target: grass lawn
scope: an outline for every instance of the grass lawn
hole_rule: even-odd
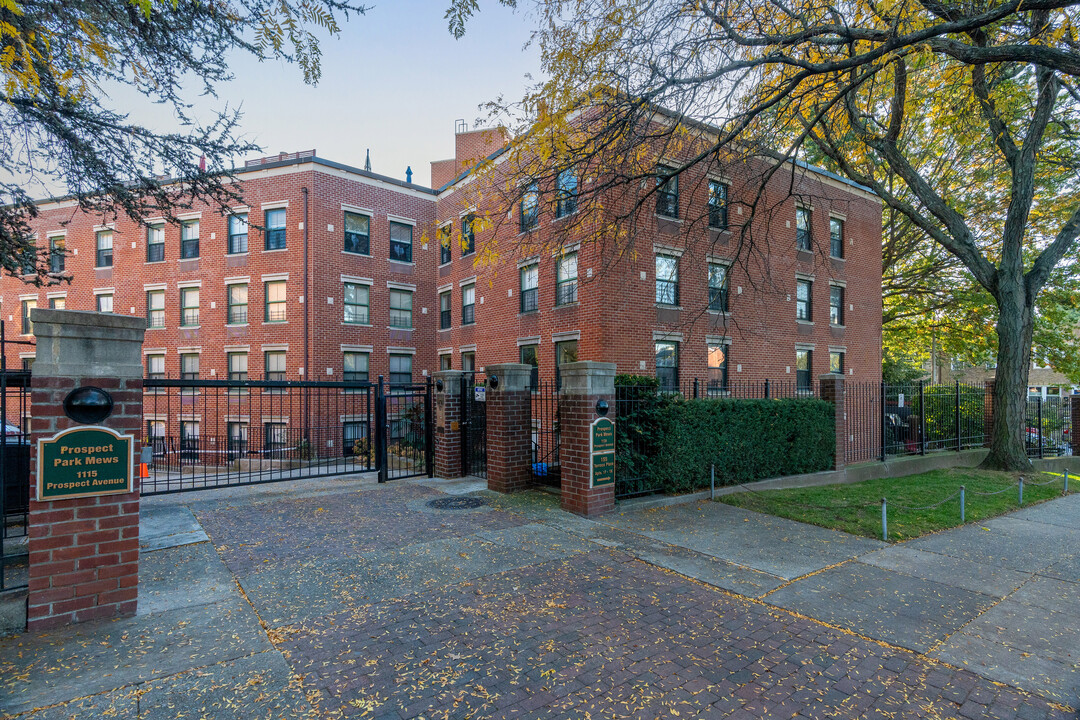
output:
[[[717,500],[734,506],[878,539],[882,536],[880,500],[887,498],[889,541],[904,540],[961,524],[959,496],[953,497],[937,507],[929,508],[958,493],[961,485],[966,487],[966,522],[973,523],[1018,509],[1018,476],[1024,475],[1024,507],[1063,495],[1064,481],[1061,475],[1042,473],[1012,473],[967,469],[946,469],[900,478],[873,480],[856,483],[795,489],[737,493],[721,496]],[[1069,490],[1072,495],[1080,485],[1080,478],[1070,474]]]

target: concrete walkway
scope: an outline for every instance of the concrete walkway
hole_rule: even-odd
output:
[[[475,481],[408,481],[379,486],[367,481],[324,479],[145,499],[138,616],[0,640],[0,717],[40,720],[68,718],[627,717],[942,717],[1067,718],[1074,714],[1040,696],[994,684],[980,674],[1075,706],[1074,625],[1027,635],[1024,624],[1076,616],[1075,518],[1075,503],[1049,504],[999,520],[1002,529],[966,528],[896,547],[707,502],[617,515],[595,523],[561,512],[547,493],[494,496]],[[489,503],[473,509],[437,509],[430,502],[472,495]],[[1025,653],[1030,665],[1013,663],[1010,653]],[[1040,527],[1040,546],[1024,555]],[[1015,567],[1037,559],[1038,569]]]

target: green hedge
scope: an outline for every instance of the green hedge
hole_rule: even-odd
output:
[[[620,377],[620,385],[634,385],[632,392],[640,401],[633,404],[634,412],[619,417],[617,424],[617,465],[625,490],[631,491],[645,487],[659,488],[666,492],[685,492],[708,487],[710,467],[715,461],[718,485],[728,485],[768,478],[827,470],[833,467],[835,447],[835,418],[832,404],[814,398],[754,400],[711,399],[685,399],[676,394],[657,393],[654,386]]]

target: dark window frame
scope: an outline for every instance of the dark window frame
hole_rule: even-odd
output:
[[[679,257],[673,254],[657,253],[654,259],[655,289],[655,302],[660,305],[679,306]],[[659,265],[661,258],[672,261],[674,272],[672,278],[661,278]]]
[[[452,262],[452,245],[453,227],[451,223],[446,223],[438,229],[437,233],[440,249],[440,265],[445,265]]]
[[[343,351],[343,380],[347,382],[368,382],[370,377],[370,353],[362,351],[350,351]],[[362,357],[364,358],[366,370],[356,370],[356,361]],[[351,357],[353,364],[353,370],[348,370],[346,366],[347,362]]]
[[[830,284],[830,325],[840,327],[844,326],[844,316],[845,288],[840,285]]]
[[[248,380],[249,369],[249,352],[245,351],[226,352],[227,373],[229,381],[244,381]],[[244,370],[234,370],[233,358],[239,359],[243,358]]]
[[[538,310],[539,273],[539,263],[530,263],[519,268],[519,312],[524,313],[533,312]],[[531,268],[534,272],[534,283],[532,287],[526,287],[526,274]]]
[[[527,232],[539,227],[540,209],[540,194],[537,182],[530,182],[524,186],[519,206],[520,232]]]
[[[475,227],[474,229],[475,217],[473,214],[467,214],[461,221],[462,248],[461,253],[462,257],[475,253]]]
[[[234,213],[229,216],[227,232],[228,234],[228,241],[227,254],[233,255],[240,254],[244,254],[249,252],[249,232],[250,228],[247,213]],[[243,232],[238,232],[234,224],[243,222]]]
[[[180,255],[181,259],[192,259],[200,257],[200,237],[201,231],[199,219],[181,222],[181,251]],[[194,237],[185,236],[193,226],[197,231]]]
[[[709,179],[708,187],[709,227],[725,231],[728,227],[728,217],[729,185],[719,180]]]
[[[414,291],[406,290],[398,288],[390,288],[388,292],[389,326],[395,329],[413,329],[413,309]],[[408,297],[408,308],[398,307],[394,307],[394,298]],[[407,310],[408,316],[408,325],[401,324],[403,315]]]
[[[66,236],[61,236],[48,237],[49,249],[49,272],[55,274],[64,273],[66,264]]]
[[[440,329],[444,330],[452,328],[452,290],[447,290],[439,293],[439,298],[440,308],[439,312],[440,316]]]
[[[287,380],[287,351],[283,350],[264,350],[264,379],[267,381],[276,381],[281,382]],[[271,369],[271,362],[272,358],[275,362],[279,359],[281,360],[281,369]]]
[[[231,283],[226,286],[226,306],[227,312],[226,325],[245,325],[249,324],[249,314],[250,288],[248,283]],[[234,302],[233,291],[234,288],[244,288],[244,302]]]
[[[833,374],[838,374],[842,375],[845,371],[845,352],[843,351],[829,350],[829,372]],[[834,359],[838,359],[838,369],[834,369]]]
[[[578,302],[578,252],[565,253],[556,260],[556,307],[572,304]],[[560,278],[565,263],[568,263],[571,258],[573,259],[574,272],[573,277]]]
[[[796,285],[796,321],[813,322],[813,304],[812,299],[813,285],[813,281],[805,278],[797,278]],[[802,287],[806,287],[806,298],[804,299],[799,297]]]
[[[284,323],[288,321],[287,306],[287,280],[270,280],[263,282],[264,288],[264,324],[275,323]],[[277,287],[279,285],[284,288],[285,297],[280,300],[271,300],[270,293],[271,286]]]
[[[462,325],[469,325],[475,323],[475,306],[476,302],[475,289],[475,283],[471,283],[466,285],[462,286]],[[472,303],[466,303],[466,291],[472,289]]]
[[[708,388],[710,392],[729,392],[730,343],[721,343],[709,342],[707,348]],[[718,365],[713,365],[713,348],[719,349],[723,357],[722,362]]]
[[[287,239],[286,235],[287,225],[287,208],[271,208],[264,211],[264,251],[287,250]],[[276,224],[278,216],[281,224]],[[272,216],[274,220],[272,225]]]
[[[577,210],[579,179],[574,168],[568,168],[559,172],[556,177],[556,199],[555,218],[559,219],[574,214]],[[572,183],[567,181],[568,178],[572,179]]]
[[[799,250],[808,251],[812,251],[812,211],[808,208],[796,206],[796,248]],[[800,221],[805,217],[805,227],[800,227]]]
[[[716,312],[727,313],[729,310],[729,288],[730,266],[724,263],[710,262],[707,264],[709,303],[709,310]],[[723,280],[720,286],[715,285],[713,281],[714,277],[713,270],[714,267],[723,269]]]
[[[160,262],[164,262],[165,258],[165,225],[162,223],[155,223],[147,226],[146,235],[146,263]]]
[[[414,361],[413,354],[391,353],[388,358],[389,367],[388,380],[391,385],[405,385],[412,384],[412,376]],[[394,370],[395,360],[399,362],[404,358],[408,359],[409,370],[407,374],[400,370]]]
[[[198,327],[200,323],[201,288],[197,286],[191,287],[180,288],[180,300],[181,318],[180,327]],[[193,292],[198,300],[194,305],[187,304],[189,297]]]
[[[809,349],[802,349],[796,348],[796,388],[797,392],[802,393],[812,392],[813,388],[813,378],[812,380],[813,364],[812,359],[813,355],[813,351]],[[807,367],[805,370],[799,368],[801,354],[805,354]]]
[[[343,324],[366,326],[371,324],[370,301],[370,286],[365,283],[359,283],[343,281]],[[350,285],[353,289],[354,301],[350,302],[347,297]],[[357,302],[361,289],[366,296],[366,302]],[[354,319],[349,319],[350,308],[356,314]],[[360,312],[364,313],[361,319],[357,319]]]
[[[660,383],[660,390],[668,392],[678,390],[679,368],[679,341],[673,341],[659,340],[654,342],[654,354],[655,374]],[[661,346],[671,346],[672,351],[673,363],[661,365]]]
[[[666,166],[658,166],[656,173],[656,214],[660,216],[675,219],[679,219],[679,175],[674,168]]]
[[[389,221],[389,227],[390,239],[389,243],[390,257],[391,261],[407,263],[413,263],[413,257],[414,227],[410,224],[397,221]],[[394,232],[395,228],[407,228],[409,236],[407,245],[404,240],[394,238]],[[398,248],[397,252],[397,256],[395,256],[395,248]]]
[[[146,310],[147,328],[165,328],[165,295],[166,291],[164,289],[146,290]],[[154,307],[153,298],[160,298],[160,307]]]
[[[95,268],[105,268],[113,266],[114,256],[115,235],[113,230],[102,230],[95,233]],[[108,247],[102,247],[102,240],[107,237],[109,241]]]
[[[366,256],[371,256],[370,240],[371,228],[371,218],[368,214],[347,210],[343,210],[343,252]],[[350,215],[354,218],[362,218],[367,220],[367,232],[349,231],[349,225]]]
[[[839,260],[844,258],[845,226],[844,220],[840,218],[830,216],[830,256]]]
[[[536,343],[527,343],[519,346],[519,363],[531,365],[530,378],[530,388],[536,391],[539,387],[539,356],[540,346]],[[526,357],[527,350],[531,350],[531,360]]]

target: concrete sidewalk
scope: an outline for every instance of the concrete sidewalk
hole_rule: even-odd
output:
[[[144,505],[138,617],[0,640],[0,717],[40,720],[92,718],[586,717],[891,717],[902,711],[922,717],[1062,718],[1072,714],[1037,696],[997,685],[963,668],[964,638],[1013,649],[1013,640],[976,624],[1003,605],[972,603],[944,623],[950,627],[977,612],[961,630],[936,641],[930,652],[951,662],[942,665],[894,640],[888,646],[842,631],[839,624],[875,638],[878,631],[861,613],[871,602],[840,592],[832,602],[848,609],[830,628],[806,617],[827,610],[812,601],[816,579],[838,571],[836,583],[865,572],[886,572],[897,592],[925,598],[923,582],[943,593],[961,589],[926,576],[924,555],[946,558],[944,550],[893,546],[708,503],[617,515],[596,523],[561,512],[556,497],[538,492],[506,496],[489,493],[476,481],[414,481],[378,486],[369,482],[325,480],[147,498]],[[1014,568],[1004,568],[990,584],[1022,607],[1039,607],[1044,614],[1068,612],[1076,596],[1046,594],[1033,582],[1028,596],[1012,588]],[[1040,569],[1039,581],[1074,582],[1075,568],[1062,560]],[[431,502],[469,496],[488,501],[473,509],[438,509]],[[1068,642],[1064,635],[1040,655],[1053,675]],[[1052,525],[1060,515],[1048,505],[1015,522]],[[1069,703],[1069,690],[1020,682]],[[939,631],[929,611],[917,639]],[[1066,550],[1048,534],[1044,550]],[[979,671],[996,678],[992,663]],[[779,605],[808,611],[796,616]]]

